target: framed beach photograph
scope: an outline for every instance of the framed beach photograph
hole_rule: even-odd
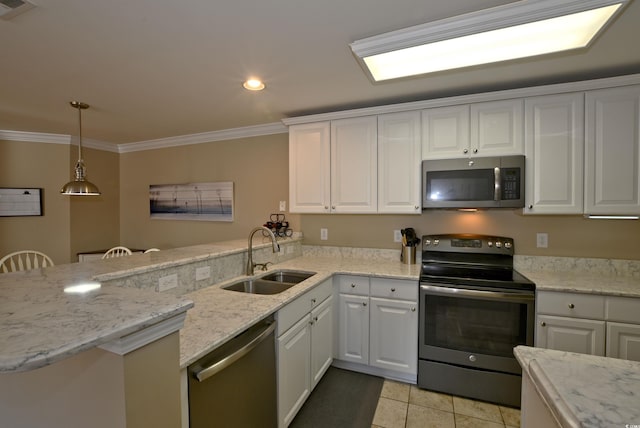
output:
[[[4,217],[19,216],[42,216],[42,188],[0,188],[0,216]]]
[[[171,184],[163,185],[150,185],[149,191],[150,211],[150,218],[155,219],[182,220],[213,221],[231,222],[234,218],[234,189],[233,182],[210,182],[206,183]]]

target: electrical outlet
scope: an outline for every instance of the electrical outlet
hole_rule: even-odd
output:
[[[548,248],[548,234],[546,233],[537,233],[536,237],[537,243],[537,247],[540,248]]]
[[[320,239],[323,240],[328,240],[328,229],[326,228],[321,228],[320,231]]]
[[[204,266],[206,267],[201,267],[197,268],[195,273],[196,281],[199,281],[204,280],[210,278],[211,274],[211,268],[208,266]]]
[[[161,292],[174,288],[178,287],[178,277],[177,273],[173,274],[162,277],[159,278],[158,285],[158,291]]]
[[[394,230],[394,242],[402,242],[402,235],[400,230]]]
[[[286,201],[280,201],[279,204],[279,211],[284,212],[282,211],[286,211]]]

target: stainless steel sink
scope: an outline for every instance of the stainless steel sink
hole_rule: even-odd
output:
[[[316,274],[312,272],[290,271],[284,270],[276,271],[265,276],[260,279],[271,281],[275,281],[285,283],[292,283],[296,284],[305,280]]]
[[[297,284],[294,283],[285,283],[273,281],[270,281],[259,279],[253,280],[245,280],[237,282],[223,288],[223,289],[232,291],[255,294],[267,295],[280,293]]]
[[[239,281],[224,287],[222,289],[233,291],[246,293],[266,295],[273,294],[278,294],[288,289],[316,274],[311,272],[290,271],[283,270],[276,271],[258,279],[248,279]]]

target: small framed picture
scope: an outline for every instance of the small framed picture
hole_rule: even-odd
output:
[[[4,217],[19,216],[42,216],[42,188],[0,188],[0,216]]]

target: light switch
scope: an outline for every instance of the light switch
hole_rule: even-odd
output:
[[[548,234],[546,233],[537,233],[536,237],[537,241],[537,247],[540,248],[548,248]]]
[[[323,240],[328,240],[328,229],[326,228],[321,228],[320,231],[320,239]]]
[[[279,211],[284,212],[282,211],[286,211],[286,201],[280,201],[279,204]]]

